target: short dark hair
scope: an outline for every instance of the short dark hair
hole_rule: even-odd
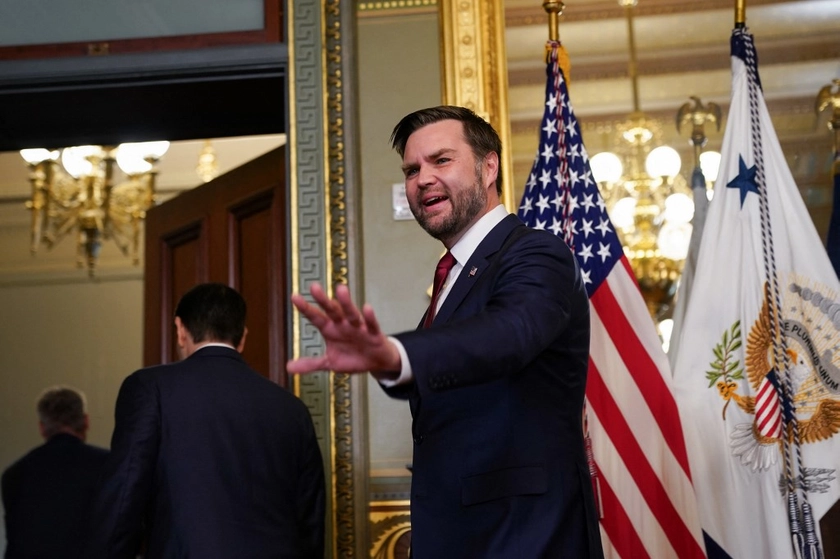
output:
[[[443,105],[435,107],[418,110],[403,117],[393,130],[390,139],[392,146],[400,156],[404,158],[405,148],[409,137],[420,128],[444,120],[456,120],[462,122],[464,133],[464,139],[471,146],[474,156],[481,161],[489,152],[495,152],[499,158],[499,165],[496,186],[497,193],[502,194],[502,145],[498,134],[490,124],[471,110],[464,107]]]
[[[206,283],[195,286],[182,296],[174,313],[192,337],[194,342],[213,341],[229,343],[236,347],[244,335],[246,312],[246,303],[238,292],[225,284],[217,283]]]
[[[70,387],[62,386],[55,386],[45,390],[41,395],[37,403],[37,413],[40,421],[43,425],[43,435],[48,438],[68,428],[77,433],[84,433],[85,429],[86,403],[84,394],[80,391]]]

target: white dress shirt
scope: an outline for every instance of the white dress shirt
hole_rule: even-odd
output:
[[[500,204],[480,218],[473,226],[469,228],[450,250],[457,263],[450,270],[439,295],[435,315],[440,308],[467,262],[481,242],[492,229],[508,215],[506,208]],[[379,379],[380,384],[389,387],[410,382],[413,378],[411,365],[404,347],[395,337],[388,338],[396,346],[401,358],[401,366],[400,376],[394,380],[384,379]]]

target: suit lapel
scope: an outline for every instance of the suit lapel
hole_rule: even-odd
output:
[[[514,215],[510,214],[495,226],[480,243],[465,265],[434,319],[434,323],[445,323],[464,300],[478,280],[488,268],[491,257],[498,252],[506,239],[517,226],[523,226],[521,221]]]

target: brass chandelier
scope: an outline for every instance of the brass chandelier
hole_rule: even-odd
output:
[[[668,146],[659,145],[662,131],[658,123],[648,117],[640,110],[635,42],[632,11],[636,0],[618,0],[624,8],[627,20],[630,58],[629,71],[632,86],[633,110],[626,121],[618,127],[620,137],[616,152],[601,152],[591,157],[591,168],[605,201],[611,220],[616,228],[651,315],[657,324],[671,315],[673,300],[687,252],[692,231],[691,221],[694,211],[691,189],[680,171],[682,163],[676,150]],[[713,181],[717,171],[708,170],[707,178]]]
[[[37,148],[21,150],[21,155],[28,165],[32,196],[25,206],[31,211],[31,241],[30,250],[34,254],[42,243],[50,248],[72,232],[76,233],[77,267],[87,267],[89,276],[94,276],[103,241],[113,240],[125,256],[130,255],[135,266],[139,263],[140,226],[148,210],[155,202],[156,163],[168,151],[169,141],[126,143],[115,146],[78,146],[55,150]],[[127,180],[115,184],[115,166],[126,174]]]

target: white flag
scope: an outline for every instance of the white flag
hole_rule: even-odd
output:
[[[673,324],[668,351],[669,363],[672,371],[674,370],[679,349],[679,339],[683,326],[684,318],[694,281],[694,277],[702,234],[708,210],[708,199],[706,195],[706,180],[699,166],[693,170],[691,181],[694,205],[694,213],[692,221],[692,229],[688,251],[680,278],[675,300],[673,315]]]
[[[732,102],[723,141],[721,165],[702,238],[692,294],[687,308],[674,374],[677,399],[681,411],[702,526],[707,537],[708,557],[757,558],[770,559],[795,557],[794,546],[801,543],[804,557],[819,549],[814,526],[839,497],[837,473],[840,460],[840,285],[782,154],[760,88],[753,40],[744,27],[732,32]]]

